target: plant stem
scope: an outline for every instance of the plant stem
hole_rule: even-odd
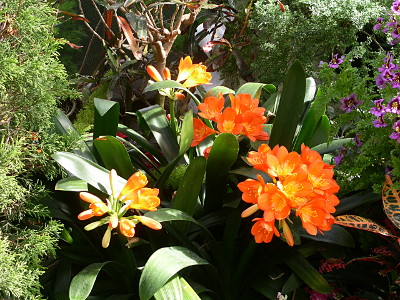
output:
[[[170,100],[170,108],[169,106],[170,114],[170,122],[172,131],[175,137],[177,137],[177,124],[175,116],[175,100],[171,99]]]

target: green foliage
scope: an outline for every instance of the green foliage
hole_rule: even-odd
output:
[[[336,53],[343,53],[346,49],[357,45],[357,34],[362,31],[367,24],[385,11],[385,7],[381,1],[375,0],[364,0],[350,1],[346,0],[330,1],[299,0],[287,1],[282,1],[287,11],[282,12],[274,0],[255,1],[253,10],[250,16],[250,25],[253,32],[250,44],[242,50],[255,57],[250,67],[258,81],[277,84],[283,80],[287,67],[296,59],[300,60],[308,74],[313,76],[312,72],[317,67],[320,60],[326,60]],[[229,73],[224,74],[229,78]]]

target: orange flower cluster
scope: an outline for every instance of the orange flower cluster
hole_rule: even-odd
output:
[[[160,200],[158,197],[159,190],[155,188],[146,188],[148,181],[146,176],[140,172],[135,172],[128,180],[126,184],[118,195],[111,195],[108,199],[107,204],[95,195],[85,192],[80,192],[80,198],[90,204],[89,209],[82,212],[78,215],[78,220],[85,220],[95,216],[102,216],[107,213],[109,215],[98,221],[90,224],[85,227],[86,230],[91,230],[97,227],[108,223],[108,227],[104,235],[102,245],[106,248],[109,244],[111,236],[111,231],[119,226],[120,233],[131,239],[135,234],[135,225],[140,222],[149,227],[155,230],[161,229],[161,224],[157,221],[144,216],[136,215],[124,217],[129,209],[137,210],[135,209],[154,211],[160,204]],[[115,170],[110,170],[110,181],[113,192],[114,181],[116,174]]]
[[[249,152],[247,160],[254,168],[266,172],[272,179],[273,183],[266,183],[260,175],[257,180],[249,179],[238,184],[238,188],[243,192],[242,200],[253,205],[242,213],[242,217],[248,216],[260,209],[264,212],[262,218],[256,218],[251,231],[257,243],[270,242],[274,235],[281,236],[274,222],[278,221],[279,225],[283,230],[283,236],[291,247],[294,243],[292,234],[286,220],[293,210],[302,221],[302,225],[310,235],[315,235],[319,232],[330,230],[335,218],[330,214],[335,212],[335,207],[340,201],[334,194],[339,191],[339,186],[333,178],[333,166],[323,162],[320,154],[303,145],[300,154],[296,152],[290,152],[283,146],[276,146],[272,149],[266,144],[259,146],[258,151]]]
[[[187,57],[181,59],[178,68],[179,73],[176,81],[181,82],[184,87],[188,88],[197,86],[203,84],[209,83],[212,77],[210,73],[206,71],[206,66],[199,64],[193,64],[191,59],[188,55]],[[171,80],[171,73],[168,68],[164,68],[162,77],[155,67],[151,65],[146,67],[147,72],[152,79],[156,81]],[[182,93],[169,89],[163,92],[164,95],[170,97],[171,95],[174,100],[178,99],[182,100],[185,98]]]
[[[260,140],[265,141],[269,139],[268,134],[263,131],[263,124],[268,120],[264,115],[265,109],[262,107],[258,107],[259,103],[259,98],[252,99],[250,94],[239,94],[235,96],[229,94],[231,105],[230,107],[224,108],[224,98],[221,92],[217,97],[208,97],[203,100],[205,102],[198,104],[199,116],[217,123],[217,131],[207,126],[204,122],[199,119],[194,119],[194,137],[191,146],[193,147],[197,145],[207,137],[212,134],[219,133],[223,133],[227,132],[236,135],[245,135],[252,141]]]

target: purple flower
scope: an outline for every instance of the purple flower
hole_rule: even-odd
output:
[[[395,130],[389,137],[392,139],[398,140],[397,141],[399,144],[400,142],[400,120],[396,122],[395,122],[392,128]]]
[[[385,127],[389,125],[385,123],[384,119],[384,115],[380,115],[382,116],[378,116],[377,119],[372,122],[373,126],[377,128],[381,127]]]
[[[328,66],[332,68],[338,68],[341,63],[343,63],[343,59],[346,57],[342,56],[339,58],[338,59],[338,54],[335,54],[332,59],[329,63]]]
[[[399,89],[400,87],[400,72],[396,72],[395,74],[394,72],[394,77],[391,82],[390,85],[391,83],[392,88]]]
[[[392,5],[391,8],[392,12],[397,15],[400,15],[400,1],[396,0],[395,0]]]
[[[400,37],[400,23],[396,22],[394,29],[391,34],[393,39],[399,39]]]
[[[375,30],[379,30],[381,28],[383,20],[385,19],[381,17],[378,17],[376,21],[378,23],[372,28]]]
[[[372,114],[377,117],[384,115],[386,112],[385,107],[382,103],[384,102],[384,99],[374,100],[375,107],[372,107],[370,110],[371,114]]]
[[[378,68],[379,71],[382,72],[386,70],[388,70],[395,71],[399,69],[399,66],[396,65],[392,63],[393,59],[393,57],[389,51],[386,56],[383,59],[384,63],[381,68]]]
[[[362,101],[356,99],[356,96],[353,92],[349,97],[345,97],[340,100],[340,102],[343,104],[339,107],[347,113],[351,112],[352,111],[362,104]]]
[[[388,106],[386,109],[386,112],[388,112],[396,114],[400,114],[400,96],[398,96],[389,101]]]
[[[357,147],[361,147],[363,143],[361,142],[359,138],[359,134],[357,132],[354,138],[354,142],[355,142]]]
[[[333,160],[335,164],[335,165],[339,165],[341,162],[341,161],[344,157],[344,156],[346,153],[347,152],[344,146],[342,146],[339,151],[339,155],[333,158]]]

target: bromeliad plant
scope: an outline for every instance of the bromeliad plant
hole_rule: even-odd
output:
[[[282,93],[276,92],[274,86],[257,83],[246,83],[236,91],[223,87],[213,87],[202,96],[187,87],[207,83],[210,77],[203,66],[186,58],[181,60],[176,81],[172,80],[171,72],[165,69],[162,76],[151,67],[147,68],[154,81],[144,91],[159,90],[170,99],[170,119],[158,105],[139,110],[135,115],[142,133],[118,124],[118,103],[95,98],[96,111],[93,138],[72,153],[62,152],[54,154],[53,158],[70,174],[56,185],[58,190],[81,192],[81,198],[91,204],[87,210],[71,209],[76,199],[68,203],[70,210],[65,209],[66,202],[57,200],[62,210],[55,210],[67,223],[68,245],[61,248],[62,263],[82,271],[65,273],[58,267],[56,277],[71,284],[53,293],[69,294],[70,298],[82,299],[90,295],[101,297],[115,296],[147,300],[153,296],[157,299],[255,299],[266,298],[275,299],[278,293],[290,295],[302,290],[302,283],[321,293],[328,293],[332,290],[326,279],[314,268],[312,256],[330,242],[340,247],[353,245],[352,237],[342,228],[334,224],[332,215],[339,200],[334,194],[340,189],[333,179],[333,167],[323,161],[322,155],[336,149],[349,140],[339,140],[327,145],[329,121],[313,100],[316,88],[313,80],[305,77],[301,64],[297,61],[290,67]],[[175,102],[182,98],[195,101],[199,114],[195,118],[190,110],[183,117],[175,113]],[[103,289],[100,283],[115,277],[115,269],[121,269],[115,288]],[[89,232],[82,231],[80,222],[92,217],[101,219],[85,225]],[[256,214],[254,227],[244,218],[251,213]],[[259,98],[262,90],[271,94],[267,101],[261,102]],[[60,116],[58,128],[65,131],[67,121]],[[229,94],[230,106],[225,105],[225,94]],[[118,130],[124,134],[126,138],[116,138]],[[156,231],[135,225],[140,222]],[[107,225],[106,234],[100,230],[100,225]],[[247,202],[254,205],[243,213]],[[314,240],[311,244],[304,241],[301,237]],[[277,239],[271,240],[274,234],[285,240]],[[81,253],[96,253],[90,257]],[[186,84],[190,80],[196,84]]]

